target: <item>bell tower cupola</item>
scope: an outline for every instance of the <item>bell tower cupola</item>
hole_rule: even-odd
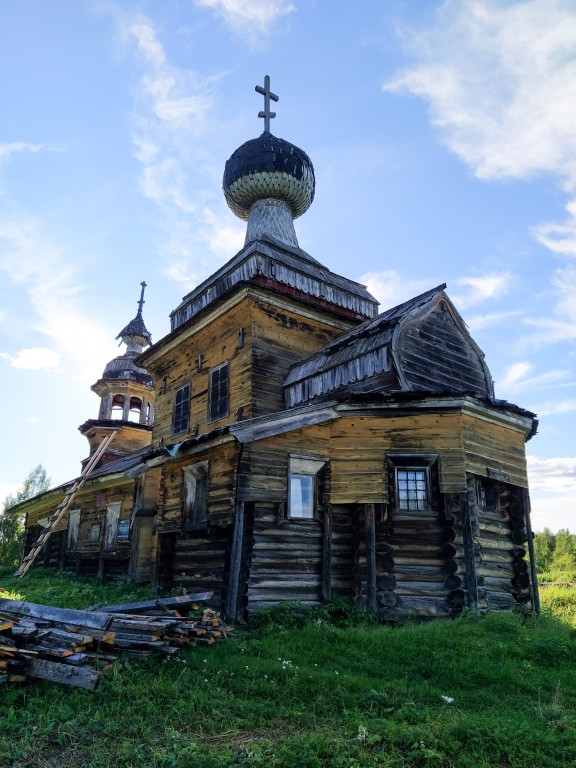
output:
[[[142,282],[137,314],[120,332],[116,338],[126,346],[124,353],[110,361],[105,367],[102,376],[91,388],[100,398],[100,407],[97,419],[90,419],[79,427],[80,432],[86,436],[90,445],[90,457],[104,438],[113,431],[118,432],[101,462],[106,463],[148,446],[151,441],[154,416],[154,382],[147,370],[137,365],[134,361],[152,341],[151,335],[146,328],[142,315],[146,283]]]

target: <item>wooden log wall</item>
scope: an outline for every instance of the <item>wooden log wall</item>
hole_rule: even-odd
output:
[[[185,533],[175,537],[173,549],[171,555],[171,586],[182,586],[189,592],[213,592],[213,601],[217,607],[226,606],[226,593],[228,578],[228,567],[232,530],[232,526],[226,527],[212,527],[205,531]]]
[[[523,489],[516,486],[469,476],[469,498],[475,525],[475,541],[478,547],[477,570],[480,610],[491,609],[514,608],[532,603],[531,579],[527,560],[527,535]],[[485,494],[478,492],[482,485],[488,490],[488,502]]]
[[[322,569],[322,522],[318,520],[284,520],[279,524],[283,510],[276,504],[256,501],[254,505],[253,542],[250,575],[248,581],[248,608],[251,613],[286,600],[296,600],[314,604],[321,603]]]

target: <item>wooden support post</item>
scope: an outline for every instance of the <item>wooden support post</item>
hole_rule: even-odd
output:
[[[326,504],[324,511],[323,529],[322,552],[322,578],[321,589],[322,599],[326,602],[330,601],[332,596],[331,581],[331,577],[332,565],[331,561],[332,547],[332,508],[330,504]]]
[[[376,538],[375,515],[374,504],[365,504],[364,508],[365,520],[366,565],[367,569],[367,608],[372,611],[376,611],[377,603],[376,576]]]
[[[540,613],[540,605],[536,565],[536,561],[534,547],[534,541],[531,523],[530,508],[530,501],[528,489],[523,488],[522,492],[524,511],[528,541],[528,546],[530,570],[530,577],[534,611],[538,614]]]
[[[464,492],[460,494],[460,508],[464,550],[465,572],[465,582],[470,606],[478,612],[479,606],[478,583],[477,578],[471,515],[469,493]]]
[[[226,608],[226,620],[233,621],[237,619],[237,609],[239,582],[241,564],[244,533],[244,502],[240,501],[236,503],[233,536],[230,558],[229,575],[228,592]]]

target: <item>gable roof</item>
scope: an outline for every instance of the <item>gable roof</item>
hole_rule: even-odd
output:
[[[491,377],[483,359],[483,354],[471,337],[463,320],[444,292],[446,285],[442,284],[430,290],[396,306],[344,333],[313,355],[292,367],[284,383],[286,406],[291,407],[307,402],[316,397],[327,396],[335,397],[337,391],[349,392],[361,390],[361,382],[371,380],[370,392],[427,390],[434,391],[452,389],[444,383],[417,384],[407,376],[402,355],[404,350],[397,348],[403,343],[408,345],[400,334],[412,320],[423,318],[443,301],[460,340],[468,346],[479,370],[478,378],[485,381],[477,387],[459,385],[455,379],[453,391],[475,391],[483,396],[493,396]]]

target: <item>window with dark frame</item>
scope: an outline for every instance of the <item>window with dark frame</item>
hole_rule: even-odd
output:
[[[229,415],[229,398],[228,375],[228,361],[210,371],[209,402],[209,421],[212,422]]]
[[[438,462],[438,455],[430,453],[388,453],[386,457],[388,467],[389,501],[393,509],[408,511],[429,511],[437,508],[439,493]]]
[[[188,431],[189,423],[190,385],[188,382],[187,384],[177,389],[175,395],[173,418],[172,431],[173,436],[178,435]]]

